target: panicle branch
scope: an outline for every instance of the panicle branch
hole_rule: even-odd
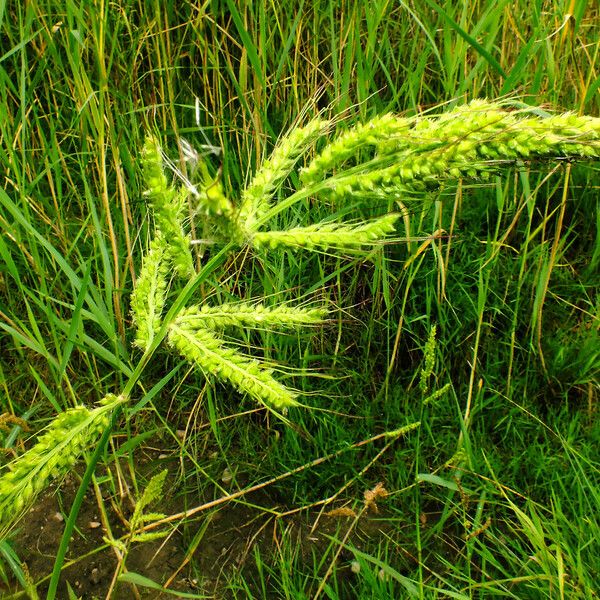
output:
[[[275,379],[272,375],[272,370],[263,366],[256,360],[246,356],[224,345],[221,340],[208,330],[200,328],[195,328],[187,324],[176,322],[170,326],[169,335],[169,342],[187,360],[197,365],[203,372],[212,374],[218,378],[227,380],[237,388],[240,392],[248,394],[256,400],[278,410],[284,410],[297,404],[294,393]]]
[[[195,328],[209,328],[215,330],[219,330],[229,327],[258,327],[266,329],[289,328],[295,328],[319,324],[323,322],[326,312],[325,308],[300,308],[284,305],[273,307],[266,307],[260,304],[243,303],[225,303],[215,307],[206,305],[189,307],[183,310],[177,318],[177,322]]]
[[[168,242],[168,253],[180,277],[185,278],[190,277],[194,272],[189,236],[185,234],[182,223],[186,197],[188,192],[184,187],[178,190],[169,185],[163,169],[163,162],[159,144],[155,137],[147,136],[142,153],[142,163],[146,186],[145,194],[150,201],[157,227],[159,231]]]
[[[109,394],[101,401],[101,405],[94,409],[89,409],[83,406],[72,408],[56,416],[46,430],[29,450],[8,465],[8,470],[0,478],[0,540],[16,522],[33,503],[39,493],[47,487],[51,481],[65,476],[87,448],[92,447],[100,435],[109,424],[112,411],[121,403],[125,401],[125,397]]]

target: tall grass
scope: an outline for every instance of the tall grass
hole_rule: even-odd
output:
[[[537,161],[508,166],[486,180],[450,179],[424,198],[405,192],[393,198],[301,200],[271,219],[273,229],[304,228],[324,219],[371,218],[389,211],[399,214],[400,241],[357,256],[272,250],[251,253],[243,248],[226,259],[213,244],[197,243],[193,264],[203,275],[182,303],[219,304],[267,298],[275,304],[319,299],[341,309],[327,326],[309,337],[265,331],[244,332],[234,339],[241,352],[253,353],[258,345],[266,359],[298,367],[284,382],[303,392],[312,410],[291,408],[285,427],[229,389],[184,372],[170,352],[159,350],[142,375],[129,420],[117,423],[118,441],[103,459],[109,474],[121,470],[119,457],[128,456],[134,487],[143,479],[134,450],[157,428],[190,467],[181,471],[178,492],[186,498],[213,495],[227,467],[240,491],[272,480],[264,512],[300,511],[312,523],[320,506],[330,509],[347,502],[358,514],[364,492],[382,480],[391,495],[380,503],[387,534],[360,548],[354,534],[363,522],[339,520],[313,552],[297,550],[289,516],[277,519],[275,547],[256,546],[251,560],[225,584],[236,597],[328,597],[594,597],[599,565],[597,428],[600,228],[595,162]],[[0,439],[9,460],[27,448],[25,428],[38,431],[50,418],[124,388],[136,372],[140,353],[133,349],[129,298],[154,229],[144,201],[139,151],[147,131],[155,131],[184,175],[216,181],[233,205],[284,132],[322,111],[340,133],[367,119],[390,112],[427,117],[438,104],[449,110],[475,98],[502,98],[512,107],[600,116],[599,9],[593,2],[354,2],[338,1],[164,3],[121,0],[116,3],[35,0],[0,4],[0,166],[4,193],[0,191],[0,411],[5,415]],[[433,324],[438,328],[429,392],[444,389],[445,393],[425,404],[419,381],[427,339]],[[211,240],[216,232],[204,229],[193,198],[185,208],[195,240]],[[359,443],[419,420],[421,427],[395,443]],[[203,155],[205,173],[185,159],[184,137]],[[194,517],[184,514],[174,521],[193,532],[183,540],[194,546]],[[294,173],[275,200],[303,184]]]

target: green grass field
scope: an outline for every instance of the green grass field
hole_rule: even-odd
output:
[[[75,598],[446,599],[596,599],[600,593],[600,478],[598,405],[600,361],[600,161],[563,155],[499,160],[486,176],[440,172],[425,190],[372,191],[362,196],[303,194],[302,168],[337,135],[387,112],[415,120],[455,110],[475,99],[497,100],[504,109],[543,118],[563,112],[600,117],[600,6],[586,0],[485,0],[309,1],[0,0],[0,469],[0,598]],[[230,199],[233,214],[244,214],[244,193],[281,138],[319,116],[332,120],[327,133],[303,150],[298,163],[273,192],[268,221],[271,231],[345,221],[355,224],[398,212],[393,234],[372,245],[294,249],[238,243],[220,214],[211,222],[192,193],[185,199],[184,224],[192,242],[193,271],[186,280],[169,271],[165,324],[189,304],[217,307],[243,302],[273,307],[328,308],[324,322],[299,329],[225,329],[227,347],[267,364],[277,381],[298,393],[299,406],[273,407],[227,375],[206,376],[164,342],[166,324],[149,347],[136,348],[130,298],[155,231],[142,149],[148,134],[156,136],[170,162],[169,182],[177,173]],[[27,514],[3,482],[48,425],[81,403],[92,410],[107,394],[127,395],[90,442],[78,442],[79,461],[47,469],[62,474],[46,489],[41,471],[18,493],[36,498]],[[332,180],[370,168],[380,165],[368,147],[360,146]],[[76,444],[76,425],[67,420],[58,438]],[[13,509],[20,519],[3,524]]]

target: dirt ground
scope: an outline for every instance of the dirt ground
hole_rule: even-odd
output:
[[[343,515],[326,516],[314,511],[276,519],[270,511],[276,504],[267,491],[256,492],[236,502],[229,502],[209,511],[200,512],[197,516],[180,527],[167,529],[168,534],[161,539],[130,545],[123,571],[136,573],[170,589],[216,599],[233,597],[233,592],[227,590],[226,582],[237,571],[242,570],[246,581],[251,581],[256,573],[254,550],[257,546],[262,557],[268,557],[279,550],[282,529],[295,540],[303,557],[310,566],[314,554],[325,550],[330,542],[329,536],[341,537],[353,519]],[[104,498],[100,504],[91,488],[78,515],[76,531],[69,549],[57,596],[60,600],[69,598],[67,582],[78,599],[89,600],[108,598],[112,600],[129,600],[133,598],[161,598],[174,597],[149,588],[116,581],[119,550],[106,543],[107,524],[115,540],[127,533],[127,520],[133,509],[133,502],[126,499],[111,497],[103,491],[110,486],[99,484]],[[44,596],[71,503],[77,491],[79,478],[72,474],[57,488],[51,488],[39,498],[36,504],[22,521],[12,539],[13,545],[34,582],[41,582],[38,588],[40,598]],[[382,515],[371,514],[361,518],[348,540],[358,548],[364,548],[380,539],[388,528]],[[196,498],[174,493],[174,482],[166,481],[164,498],[150,506],[150,511],[172,514],[200,505],[211,498]],[[343,551],[338,560],[338,576],[352,576],[350,568],[351,555]],[[8,598],[19,589],[15,586],[11,589],[0,589],[0,597]],[[284,512],[284,508],[279,505],[276,510]]]

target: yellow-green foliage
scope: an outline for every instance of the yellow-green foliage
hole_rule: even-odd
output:
[[[397,195],[399,190],[422,189],[449,177],[484,177],[507,161],[559,157],[600,157],[600,119],[569,114],[541,116],[529,110],[510,111],[495,103],[478,100],[439,115],[415,117],[409,120],[397,117],[396,131],[375,142],[376,153],[373,159],[325,181],[324,186],[329,194],[336,196],[375,194],[385,196]],[[336,157],[324,161],[327,168],[352,156],[352,135],[344,134],[330,144],[336,151]],[[325,168],[317,168],[321,158],[317,157],[309,169],[311,182],[315,175],[324,173]]]
[[[238,219],[240,230],[243,237],[250,236],[257,228],[257,222],[268,210],[272,197],[285,178],[289,175],[296,163],[311,146],[327,129],[329,122],[319,118],[315,118],[303,127],[293,129],[290,133],[279,142],[268,160],[264,161],[252,180],[242,194],[242,202]]]
[[[325,308],[315,308],[305,309],[282,305],[275,307],[266,307],[261,304],[239,303],[225,303],[215,307],[206,305],[189,307],[180,312],[175,322],[194,328],[207,328],[218,330],[228,327],[253,327],[270,329],[307,326],[321,323],[326,314]]]
[[[319,249],[327,250],[329,248],[350,250],[357,249],[380,242],[395,230],[395,223],[401,215],[395,214],[391,214],[357,225],[350,225],[337,222],[318,223],[313,225],[280,231],[268,231],[255,233],[252,239],[252,244],[258,248],[264,247],[275,248],[282,246],[305,248],[310,250]]]
[[[363,124],[359,124],[339,136],[325,147],[320,154],[315,157],[308,166],[301,171],[301,180],[306,186],[322,180],[326,173],[350,158],[356,155],[361,148],[368,145],[378,145],[405,132],[410,125],[410,119],[402,119],[392,114],[386,114],[374,118]]]
[[[256,360],[246,356],[222,344],[221,340],[208,330],[200,328],[196,328],[178,321],[169,326],[169,341],[180,353],[183,357],[197,365],[204,372],[229,381],[242,393],[247,393],[255,399],[280,410],[296,405],[295,394],[276,380],[272,375],[272,370],[263,366]]]
[[[159,232],[151,243],[149,252],[144,258],[141,270],[131,297],[131,308],[136,331],[135,344],[143,350],[147,349],[152,343],[154,335],[161,325],[161,315],[165,304],[168,273],[168,262],[164,259],[167,251],[167,244],[163,236]]]
[[[169,341],[184,357],[198,366],[205,372],[230,382],[241,391],[278,409],[283,409],[296,404],[295,394],[275,379],[271,369],[223,344],[210,330],[220,330],[229,326],[273,328],[313,325],[322,321],[325,311],[320,309],[306,309],[283,306],[268,308],[260,304],[232,303],[214,307],[192,307],[182,310],[169,325]],[[157,234],[145,259],[131,301],[132,314],[136,328],[135,344],[145,350],[150,347],[161,324],[161,317],[166,299],[169,265],[174,264],[180,275],[185,274],[192,262],[188,241],[181,226],[182,195],[169,186],[163,171],[160,149],[156,140],[148,137],[143,152],[143,164],[148,186],[147,194],[150,199],[157,226]],[[294,166],[295,162],[324,129],[326,122],[316,119],[306,127],[294,131],[284,139],[258,173],[244,196],[248,214],[252,219],[268,206],[270,196]],[[201,163],[202,185],[197,197],[206,216],[232,218],[232,208],[219,182],[210,180],[206,166]]]
[[[437,345],[436,337],[437,329],[435,323],[431,328],[424,351],[424,359],[425,363],[423,368],[421,369],[419,386],[423,396],[428,392],[430,383],[429,382],[430,378],[433,373],[435,364],[435,353]]]
[[[0,539],[21,515],[31,506],[38,494],[46,488],[51,481],[67,474],[86,449],[94,446],[97,439],[108,425],[113,409],[125,399],[111,395],[106,396],[99,407],[91,410],[83,406],[72,408],[57,416],[29,450],[8,465],[8,469],[0,478]]]
[[[169,471],[165,469],[151,478],[142,495],[137,501],[132,515],[129,524],[131,535],[130,541],[141,543],[151,541],[165,537],[169,531],[151,532],[142,532],[136,533],[136,530],[149,523],[163,519],[165,516],[163,513],[147,512],[146,509],[149,505],[162,497],[165,478]]]
[[[184,232],[182,223],[185,200],[188,193],[185,188],[177,190],[170,186],[164,173],[160,145],[154,137],[148,135],[142,153],[142,162],[146,188],[145,195],[149,198],[158,230],[168,242],[168,252],[179,275],[184,278],[190,277],[194,271],[189,238]]]
[[[338,196],[355,195],[383,200],[415,194],[450,177],[481,177],[508,161],[561,156],[600,157],[600,119],[569,114],[549,116],[534,110],[510,110],[497,103],[479,100],[440,114],[421,115],[409,118],[386,114],[350,129],[326,145],[299,175],[303,186],[282,200],[286,208],[299,200],[322,194]],[[241,195],[239,212],[234,210],[218,179],[211,179],[206,164],[200,163],[202,184],[197,194],[208,231],[217,218],[236,243],[245,243],[262,250],[284,247],[311,250],[358,250],[381,242],[394,233],[398,215],[390,214],[357,224],[329,221],[279,231],[270,229],[266,220],[270,210],[275,215],[280,207],[273,202],[274,196],[299,161],[325,133],[333,122],[317,117],[303,127],[296,128],[282,138]],[[318,309],[300,309],[287,306],[268,308],[259,304],[227,303],[217,307],[197,306],[182,310],[168,326],[170,342],[184,357],[218,378],[228,380],[241,391],[277,408],[295,405],[295,394],[274,379],[271,369],[225,345],[218,332],[227,327],[258,327],[267,329],[312,325],[321,321],[325,312]],[[169,264],[173,264],[180,275],[188,276],[193,272],[189,241],[181,226],[185,191],[177,192],[167,182],[157,141],[149,136],[143,151],[144,172],[159,234],[144,263],[131,303],[137,329],[136,344],[147,350],[161,322]],[[435,334],[433,330],[426,348],[425,368],[421,376],[421,392],[426,396],[433,367]]]
[[[419,428],[422,422],[418,421],[418,422],[411,423],[402,427],[392,431],[386,432],[386,437],[391,438],[395,438],[400,437],[406,434]]]

